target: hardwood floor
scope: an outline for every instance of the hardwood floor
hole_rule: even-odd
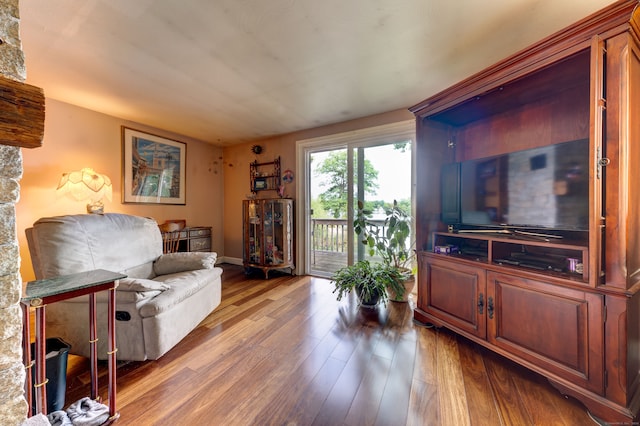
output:
[[[311,277],[274,276],[264,281],[261,274],[246,278],[241,267],[224,264],[222,304],[202,324],[158,361],[120,363],[118,370],[118,425],[505,425],[578,425],[593,424],[583,406],[575,400],[563,398],[544,378],[444,329],[426,328],[413,323],[411,305],[391,302],[376,309],[358,308],[353,298],[337,303],[329,280]],[[69,361],[67,405],[89,393],[88,363],[85,359],[71,356]],[[102,396],[106,398],[106,380],[100,380]],[[106,375],[106,365],[100,365],[101,375]]]

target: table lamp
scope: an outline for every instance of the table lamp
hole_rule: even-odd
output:
[[[112,186],[110,178],[107,176],[96,172],[91,168],[84,168],[79,171],[75,171],[63,174],[58,184],[57,190],[57,194],[61,196],[65,195],[79,201],[88,201],[87,208],[88,213],[102,214],[104,210],[103,198],[106,197],[110,202],[112,198]]]

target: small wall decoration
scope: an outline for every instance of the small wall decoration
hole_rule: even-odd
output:
[[[254,183],[254,189],[257,190],[263,190],[267,189],[267,182],[266,178],[255,178]]]
[[[122,126],[123,178],[122,198],[124,203],[171,204],[186,205],[186,144]]]
[[[282,178],[283,182],[287,184],[292,183],[294,179],[294,174],[292,170],[288,169],[289,170],[284,171]]]

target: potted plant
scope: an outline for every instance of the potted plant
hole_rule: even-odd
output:
[[[388,289],[398,292],[402,292],[404,288],[401,283],[402,278],[397,269],[382,263],[378,264],[372,264],[367,260],[361,260],[352,265],[346,266],[335,272],[332,279],[335,285],[334,293],[337,293],[337,300],[341,300],[343,296],[355,290],[361,304],[365,306],[375,306],[380,301],[386,304],[386,300],[388,296]]]
[[[400,277],[403,285],[400,292],[390,288],[391,301],[407,301],[410,293],[415,285],[415,277],[413,264],[415,253],[412,248],[413,244],[410,240],[411,232],[411,216],[399,207],[395,199],[392,207],[385,210],[386,216],[382,226],[368,219],[373,213],[369,210],[365,210],[363,202],[358,201],[358,208],[354,221],[354,230],[361,238],[362,243],[367,247],[370,256],[379,255],[383,263],[389,267],[395,269]]]

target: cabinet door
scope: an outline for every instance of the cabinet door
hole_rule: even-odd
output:
[[[283,263],[282,255],[283,239],[283,203],[278,200],[270,200],[264,202],[264,217],[263,221],[264,233],[264,261],[265,265],[278,265]]]
[[[262,209],[261,205],[258,201],[246,200],[243,202],[244,245],[244,263],[257,264],[262,263],[262,229],[261,224]]]
[[[487,334],[489,342],[521,358],[574,383],[599,393],[603,392],[603,300],[601,295],[586,292],[504,274],[487,272]]]
[[[447,324],[482,338],[486,337],[485,302],[486,274],[484,269],[470,266],[453,261],[437,258],[433,255],[423,253],[420,257],[419,266],[419,277],[420,283],[418,307],[426,313],[443,321]]]
[[[286,265],[294,265],[293,256],[293,200],[282,200],[282,216],[281,220],[282,232],[281,252],[282,260]]]

